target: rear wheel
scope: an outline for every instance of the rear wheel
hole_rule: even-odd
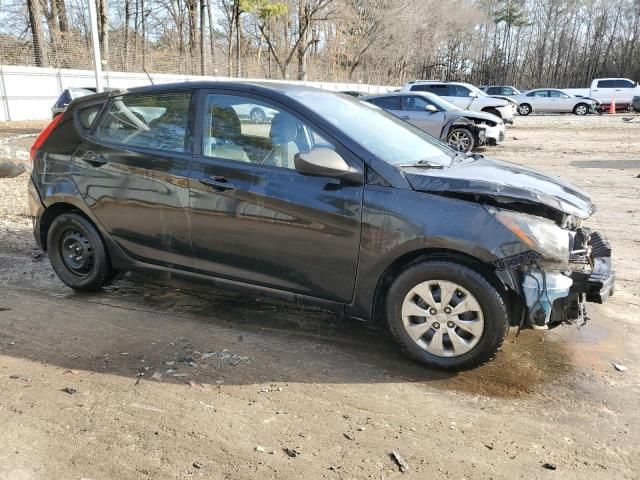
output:
[[[466,153],[470,151],[474,148],[475,144],[475,139],[473,133],[469,129],[462,127],[456,127],[450,131],[447,137],[447,144],[455,150],[460,151]]]
[[[586,115],[588,112],[588,107],[587,105],[583,103],[579,103],[574,107],[573,112],[573,113],[577,115],[582,116]]]
[[[113,277],[113,273],[104,243],[97,230],[91,222],[81,215],[74,213],[63,213],[54,219],[49,228],[47,236],[47,249],[51,264],[58,277],[69,287],[79,290],[94,291],[110,283]]]
[[[524,103],[519,105],[517,109],[519,114],[523,116],[527,116],[528,115],[532,112],[532,107],[528,104]]]
[[[410,267],[395,280],[389,291],[386,303],[387,322],[395,339],[405,353],[429,367],[447,370],[461,370],[476,367],[492,359],[500,349],[509,328],[507,311],[501,295],[483,276],[471,268],[453,262],[437,260],[424,262]]]
[[[265,111],[258,107],[254,107],[251,111],[250,114],[250,118],[253,123],[259,123],[257,124],[265,123],[266,121],[266,116]]]

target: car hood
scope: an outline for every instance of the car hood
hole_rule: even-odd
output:
[[[470,158],[441,169],[429,169],[417,167],[404,167],[403,172],[414,190],[432,193],[456,193],[488,195],[502,199],[537,203],[585,219],[595,212],[595,206],[586,192],[567,182],[526,167],[507,162],[482,157],[477,159]]]
[[[469,119],[475,119],[494,122],[498,124],[503,123],[501,118],[489,113],[458,109],[459,110],[449,110],[445,112],[447,117],[451,116],[452,119],[454,115],[460,116],[461,115]]]

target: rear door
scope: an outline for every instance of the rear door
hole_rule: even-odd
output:
[[[194,269],[201,273],[339,302],[350,302],[353,295],[360,238],[363,185],[324,177],[303,176],[294,169],[294,154],[316,148],[333,148],[353,167],[363,169],[362,163],[316,127],[287,107],[268,98],[235,92],[210,90],[201,92],[199,119],[201,132],[201,153],[195,157],[189,179],[192,241],[194,250]],[[239,114],[236,107],[243,104],[276,112],[259,123]]]
[[[408,121],[408,117],[406,117],[402,110],[400,96],[385,96],[383,97],[376,97],[370,100],[370,102],[394,115]]]
[[[444,113],[440,111],[431,112],[425,110],[428,105],[432,105],[439,110],[437,106],[432,104],[424,97],[417,95],[404,95],[400,97],[402,100],[402,108],[403,118],[406,117],[409,122],[426,132],[439,139],[444,122]]]
[[[189,112],[194,109],[191,90],[123,95],[112,99],[90,133],[73,156],[73,177],[82,196],[103,227],[121,248],[131,257],[146,262],[170,266],[188,266],[192,259],[189,228],[189,197],[188,178],[193,140],[193,122]]]

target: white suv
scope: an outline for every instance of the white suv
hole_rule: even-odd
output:
[[[468,83],[431,81],[416,80],[416,81],[409,82],[402,87],[401,91],[416,91],[433,93],[442,97],[462,109],[478,111],[490,113],[503,119],[504,122],[508,124],[513,122],[513,118],[517,105],[513,102],[503,99],[491,97],[476,87]]]

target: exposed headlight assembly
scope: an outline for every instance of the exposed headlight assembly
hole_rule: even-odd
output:
[[[551,220],[527,214],[506,210],[489,207],[488,209],[495,217],[500,222],[516,236],[524,244],[541,255],[544,260],[555,261],[564,263],[568,263],[569,259],[571,240],[571,236],[570,232],[559,227],[556,223]]]

